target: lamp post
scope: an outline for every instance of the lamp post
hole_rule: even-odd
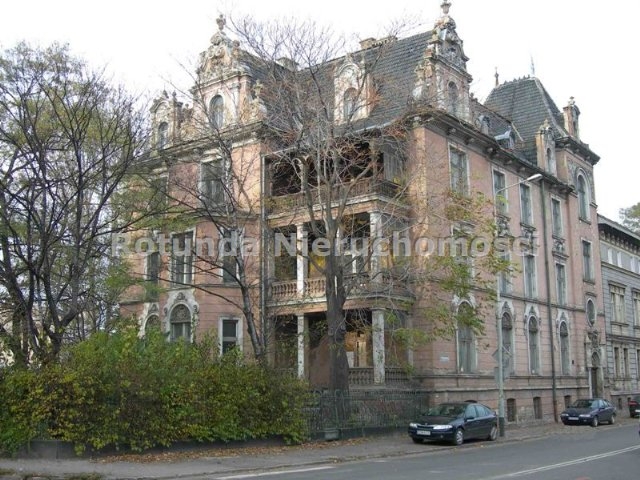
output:
[[[499,437],[505,437],[505,413],[504,390],[504,367],[502,319],[500,304],[500,282],[497,278],[496,287],[496,311],[497,341],[498,345],[497,352],[498,373],[497,376],[498,398],[498,419]],[[537,173],[529,177],[514,184],[500,188],[494,194],[496,197],[510,188],[542,178],[542,173]],[[497,218],[497,212],[496,203],[494,200],[494,219]]]

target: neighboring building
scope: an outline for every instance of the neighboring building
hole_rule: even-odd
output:
[[[602,279],[605,309],[607,345],[607,367],[611,401],[621,410],[627,408],[627,401],[630,396],[640,393],[640,236],[621,225],[603,216],[597,216],[600,234],[600,254],[602,265]]]
[[[401,39],[390,38],[362,42],[362,50],[330,62],[329,87],[335,92],[334,121],[338,126],[351,116],[365,130],[377,133],[362,147],[375,165],[372,175],[352,180],[348,238],[378,238],[390,235],[390,225],[404,225],[412,237],[449,238],[466,225],[420,222],[429,213],[418,203],[402,200],[403,190],[414,198],[448,192],[463,197],[479,193],[495,201],[496,224],[503,235],[522,239],[523,249],[504,256],[516,265],[513,275],[498,278],[499,302],[485,313],[486,332],[480,339],[468,328],[458,328],[450,340],[441,340],[399,351],[392,348],[392,324],[428,331],[432,327],[428,317],[418,314],[429,300],[415,296],[410,284],[394,277],[380,257],[350,258],[352,288],[346,304],[346,340],[352,385],[360,387],[406,386],[425,389],[431,401],[475,399],[497,407],[497,390],[494,375],[498,318],[501,322],[505,352],[507,420],[513,422],[550,418],[576,397],[604,394],[604,325],[593,167],[599,159],[579,137],[579,111],[572,99],[561,112],[537,78],[525,78],[496,85],[483,106],[472,96],[462,43],[446,2],[432,31]],[[293,370],[319,388],[327,385],[328,344],[324,279],[313,266],[318,260],[299,255],[284,260],[273,254],[275,233],[291,234],[297,243],[309,232],[309,213],[304,208],[306,186],[278,162],[282,154],[263,136],[265,113],[274,106],[262,90],[267,82],[260,64],[226,36],[222,19],[208,51],[202,54],[192,108],[165,94],[152,107],[155,148],[146,159],[162,183],[177,192],[176,179],[199,190],[202,198],[224,204],[232,188],[226,187],[218,144],[197,135],[199,119],[221,134],[231,147],[228,168],[245,171],[247,197],[240,202],[247,213],[234,229],[261,238],[247,267],[255,300],[252,311],[276,347],[267,354],[274,365]],[[158,325],[173,338],[190,338],[214,331],[223,350],[235,345],[247,351],[250,345],[240,289],[228,278],[229,268],[198,269],[199,259],[185,252],[168,257],[149,255],[142,258],[138,272],[162,288],[155,295],[132,289],[122,306],[139,317],[142,327]],[[171,234],[182,246],[190,239],[218,238],[224,232],[200,215],[185,230]],[[401,156],[391,148],[384,127],[404,116],[410,120]],[[477,291],[466,298],[450,298],[452,314],[486,300],[486,292]],[[365,69],[372,83],[363,85],[361,105],[354,92]],[[283,60],[283,75],[306,75]],[[366,60],[379,53],[373,68]]]

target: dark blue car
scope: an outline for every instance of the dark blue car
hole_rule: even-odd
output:
[[[498,432],[498,425],[496,413],[487,406],[473,402],[457,402],[440,404],[428,410],[420,420],[410,423],[408,430],[409,435],[415,443],[421,443],[426,440],[442,440],[451,442],[456,445],[461,445],[465,440],[477,438],[495,440]]]
[[[601,423],[606,422],[610,424],[614,424],[616,419],[616,409],[611,403],[603,399],[597,398],[581,399],[577,400],[560,414],[561,421],[566,425],[572,425],[587,424],[596,427]]]

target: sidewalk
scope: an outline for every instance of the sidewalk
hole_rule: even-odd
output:
[[[0,459],[0,480],[22,480],[29,475],[40,475],[31,479],[40,480],[64,479],[74,475],[77,480],[95,480],[89,474],[102,475],[104,479],[174,479],[195,480],[215,475],[228,475],[261,470],[302,467],[328,463],[335,463],[361,459],[399,456],[422,453],[429,450],[456,448],[443,444],[413,444],[404,431],[394,434],[330,442],[316,442],[292,447],[274,446],[238,448],[224,448],[186,452],[176,452],[160,454],[126,455],[118,457],[107,457],[93,460],[81,459],[62,460]],[[591,427],[584,426],[565,427],[561,424],[546,424],[533,426],[508,427],[505,438],[501,438],[497,442],[518,441],[554,434],[575,434]],[[599,428],[616,428],[621,425],[638,424],[637,419],[620,418],[614,427],[604,426]]]

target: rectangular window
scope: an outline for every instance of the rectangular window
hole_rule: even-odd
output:
[[[567,287],[566,272],[565,265],[560,264],[556,264],[556,281],[557,297],[557,301],[559,305],[566,305],[567,299]]]
[[[552,210],[551,208],[552,215],[552,234],[558,237],[562,237],[563,233],[562,217],[561,210],[561,203],[559,199],[554,198],[552,201]]]
[[[451,186],[452,191],[461,195],[468,195],[468,182],[467,159],[465,153],[455,149],[451,148],[450,151]]]
[[[625,300],[625,289],[626,288],[614,285],[610,285],[611,312],[611,318],[612,322],[622,323],[626,323]]]
[[[240,323],[238,319],[230,319],[226,318],[221,320],[221,353],[224,354],[235,348],[240,346],[239,340],[240,334],[238,330]]]
[[[564,409],[569,408],[572,403],[572,396],[570,395],[565,395],[564,398]]]
[[[617,378],[621,376],[620,354],[620,350],[619,347],[614,347],[614,376]]]
[[[219,262],[222,270],[222,282],[226,284],[232,284],[237,282],[239,272],[237,252],[240,245],[241,240],[240,236],[236,230],[228,229],[223,232],[221,240],[222,244],[219,247],[219,255],[222,257]]]
[[[224,204],[225,198],[225,182],[223,164],[222,160],[215,161],[201,164],[201,181],[202,187],[201,189],[203,197],[207,204],[212,206]]]
[[[633,315],[634,325],[636,326],[640,326],[640,291],[633,291],[633,298],[632,296],[633,302]],[[639,374],[640,376],[640,372],[639,370]]]
[[[506,178],[504,173],[494,170],[493,173],[494,203],[495,205],[496,213],[502,215],[507,215],[508,211],[507,197],[506,184]]]
[[[537,291],[536,271],[535,264],[535,256],[531,255],[525,255],[523,258],[524,286],[525,290],[525,296],[529,298],[535,298]]]
[[[584,280],[589,281],[594,281],[594,273],[592,257],[592,246],[591,242],[583,240],[582,243],[583,268],[584,276]]]
[[[531,190],[530,185],[520,184],[520,192],[521,214],[521,223],[528,225],[533,225],[533,216],[531,198]]]
[[[177,234],[172,235],[172,273],[171,277],[174,285],[188,285],[192,283],[193,271],[193,235],[190,231],[185,233]]]
[[[158,300],[159,293],[158,289],[160,268],[160,252],[152,252],[148,254],[146,261],[146,277],[147,285],[145,290],[146,301],[150,302]]]
[[[623,369],[625,379],[630,377],[629,359],[629,355],[628,348],[624,348],[623,351],[623,359],[622,357],[623,363]]]
[[[502,263],[504,263],[505,269],[500,271],[498,275],[499,290],[501,294],[507,294],[511,292],[512,288],[512,276],[511,267],[507,265],[509,265],[511,259],[508,251],[500,252],[499,256]]]

